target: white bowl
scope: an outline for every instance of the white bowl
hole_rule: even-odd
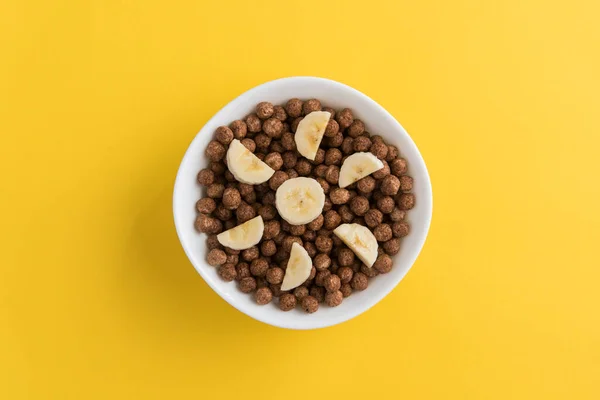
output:
[[[327,79],[311,77],[290,77],[264,83],[244,93],[222,108],[198,133],[189,147],[181,163],[175,182],[173,204],[175,226],[184,250],[193,265],[209,286],[230,304],[242,312],[262,322],[276,326],[293,329],[312,329],[330,326],[346,321],[364,312],[381,300],[399,283],[414,263],[425,241],[429,229],[432,213],[432,192],[430,180],[425,163],[415,144],[401,125],[381,106],[364,94],[346,85]],[[299,307],[287,313],[278,309],[277,300],[265,306],[256,305],[252,296],[239,291],[235,282],[224,282],[218,276],[215,268],[206,263],[206,235],[197,233],[193,225],[196,217],[195,203],[201,196],[201,189],[196,180],[197,172],[209,163],[204,152],[217,127],[230,124],[234,120],[243,118],[254,110],[257,103],[264,101],[280,104],[295,96],[302,99],[317,98],[325,105],[338,109],[347,107],[353,110],[354,116],[361,119],[370,133],[380,135],[390,144],[397,145],[402,156],[408,160],[409,173],[414,179],[415,207],[406,214],[411,227],[411,233],[403,239],[400,252],[394,258],[392,272],[370,279],[368,288],[361,292],[355,292],[338,307],[332,308],[322,304],[317,313],[305,314]]]

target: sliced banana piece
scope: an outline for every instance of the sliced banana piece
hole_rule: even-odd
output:
[[[378,170],[384,167],[383,162],[380,160],[373,154],[369,152],[359,152],[351,155],[345,160],[340,170],[339,177],[339,184],[340,188],[344,188]]]
[[[234,139],[230,144],[226,156],[228,169],[239,182],[255,185],[263,183],[270,179],[275,171],[251,152],[238,140]]]
[[[281,287],[282,291],[294,289],[304,283],[310,275],[312,268],[312,260],[306,250],[302,246],[295,242],[294,242],[291,249],[290,257],[288,261],[283,281]]]
[[[371,267],[376,260],[378,255],[378,243],[374,235],[367,227],[355,223],[351,224],[343,224],[338,227],[332,232],[338,237],[352,250],[363,263],[369,267]]]
[[[298,152],[307,159],[314,160],[318,150],[331,115],[331,113],[323,111],[314,111],[306,115],[299,123],[295,135],[295,140]]]
[[[297,177],[286,181],[276,190],[276,207],[281,217],[289,223],[293,225],[301,225],[311,222],[321,214],[325,203],[325,195],[322,187],[315,179],[303,177]]]
[[[247,249],[259,243],[263,236],[264,226],[263,220],[261,216],[258,216],[244,223],[217,235],[218,242],[225,246],[235,250],[242,250]]]

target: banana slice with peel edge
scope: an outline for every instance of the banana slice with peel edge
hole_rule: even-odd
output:
[[[314,160],[318,150],[329,121],[331,113],[324,111],[314,111],[305,116],[298,124],[295,134],[295,139],[297,150],[301,155],[310,160]]]
[[[351,155],[344,161],[340,170],[339,177],[339,184],[340,188],[344,188],[359,180],[384,167],[384,163],[373,154],[368,152],[359,152]]]
[[[234,250],[245,250],[259,243],[263,237],[264,225],[263,220],[261,216],[258,216],[242,224],[228,230],[217,235],[217,239],[219,243]]]
[[[338,237],[349,247],[364,264],[370,268],[376,260],[378,255],[378,243],[374,235],[367,227],[354,223],[352,224],[343,224],[338,227],[332,232]]]
[[[262,161],[251,152],[238,140],[234,139],[230,144],[226,156],[228,169],[239,182],[255,185],[263,183],[269,180],[275,171],[268,165]]]
[[[291,290],[303,284],[309,278],[312,268],[312,260],[305,249],[300,245],[294,241],[291,251],[289,261],[288,261],[284,277],[281,287],[281,291]]]

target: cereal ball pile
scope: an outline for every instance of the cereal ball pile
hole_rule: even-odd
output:
[[[207,234],[207,263],[216,268],[218,274],[224,281],[236,281],[240,291],[252,295],[257,304],[264,305],[275,301],[282,312],[298,308],[308,313],[315,313],[323,303],[330,308],[339,306],[351,293],[368,289],[369,279],[390,272],[393,266],[393,256],[400,251],[402,239],[410,234],[410,226],[405,218],[407,211],[414,207],[413,178],[408,175],[408,164],[395,146],[387,144],[380,135],[370,135],[364,122],[356,118],[350,109],[335,110],[322,104],[318,99],[300,99],[294,98],[281,105],[275,105],[269,102],[260,102],[252,114],[217,129],[205,152],[210,163],[196,175],[198,183],[203,186],[205,196],[196,202],[197,218],[194,225],[198,231]],[[321,186],[326,196],[322,214],[308,224],[297,226],[291,225],[281,218],[275,206],[275,191],[287,180],[298,176],[314,178]],[[258,186],[238,182],[227,168],[225,157],[230,144],[235,139],[240,140],[242,144],[276,172],[268,181]],[[309,160],[298,154],[294,137],[295,131],[303,117],[312,111],[329,111],[332,115],[314,161]],[[356,223],[366,226],[373,233],[379,244],[379,255],[371,269],[363,264],[347,246],[332,233],[342,223]],[[241,224],[259,215],[265,223],[262,241],[255,246],[241,251],[223,247],[216,238],[217,234]],[[346,157],[356,152],[370,152],[383,162],[383,168],[345,188],[338,187],[340,169]],[[300,286],[290,291],[282,291],[281,287],[293,243],[302,245],[314,261],[310,277]]]

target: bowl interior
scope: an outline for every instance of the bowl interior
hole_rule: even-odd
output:
[[[432,211],[432,200],[431,185],[425,164],[415,144],[399,123],[383,108],[365,95],[343,84],[322,78],[298,77],[280,79],[263,84],[246,92],[221,109],[200,131],[192,142],[183,159],[176,179],[173,204],[176,229],[185,252],[196,269],[210,286],[229,303],[253,318],[277,326],[296,329],[310,329],[333,325],[349,319],[367,310],[388,294],[401,280],[413,264],[423,245],[429,228]],[[195,204],[202,194],[201,188],[196,181],[197,172],[208,164],[204,151],[217,127],[228,124],[237,119],[241,119],[253,111],[256,104],[261,101],[269,101],[275,104],[281,104],[293,97],[304,98],[319,98],[324,105],[339,109],[346,107],[351,108],[355,116],[363,121],[371,134],[379,134],[390,144],[398,146],[401,155],[408,160],[409,173],[414,179],[414,191],[417,205],[406,215],[412,232],[403,240],[400,251],[394,258],[393,270],[389,273],[370,279],[368,288],[362,292],[355,292],[338,307],[332,308],[322,305],[317,313],[308,315],[298,308],[289,312],[283,312],[278,309],[276,301],[264,306],[257,305],[251,296],[239,291],[235,282],[224,282],[217,276],[216,269],[206,263],[206,235],[197,233],[193,227],[196,216]]]

